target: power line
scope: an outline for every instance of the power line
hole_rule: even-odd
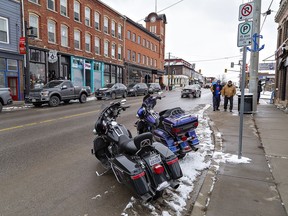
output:
[[[265,14],[265,16],[264,20],[260,29],[260,30],[259,34],[261,32],[267,17],[267,15],[270,15],[271,13],[271,9],[270,8],[274,0],[272,0],[269,6],[267,11],[263,14]]]
[[[200,60],[192,61],[187,61],[190,62],[194,62],[192,63],[201,62],[215,61],[229,59],[234,58],[238,58],[242,56],[240,55],[236,55],[238,56],[232,56],[219,58],[211,59]]]

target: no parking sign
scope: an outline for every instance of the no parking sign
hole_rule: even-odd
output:
[[[253,18],[253,14],[254,4],[255,3],[251,2],[249,3],[248,3],[240,5],[239,10],[239,16],[238,20],[241,21]]]

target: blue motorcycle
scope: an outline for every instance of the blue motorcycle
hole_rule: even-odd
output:
[[[141,134],[147,132],[152,132],[156,141],[160,142],[166,146],[180,158],[183,158],[188,152],[192,151],[196,151],[199,149],[195,146],[199,144],[199,141],[195,131],[198,125],[198,117],[195,115],[189,114],[179,107],[164,110],[159,113],[154,111],[153,107],[154,108],[158,100],[162,99],[161,95],[156,96],[148,94],[143,98],[143,102],[141,107],[137,110],[137,116],[139,119],[135,124],[138,134]]]

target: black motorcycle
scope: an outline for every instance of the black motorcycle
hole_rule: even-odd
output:
[[[116,122],[116,119],[122,111],[124,111],[130,106],[124,106],[126,99],[118,102],[113,102],[102,111],[95,124],[95,129],[92,131],[97,135],[93,143],[93,149],[90,150],[106,169],[107,171],[112,170],[118,182],[126,185],[130,187],[137,197],[147,202],[154,200],[161,196],[165,188],[170,187],[176,189],[179,185],[178,179],[182,177],[182,171],[176,156],[171,150],[162,144],[157,142],[153,142],[153,138],[150,132],[144,133],[133,138],[130,131],[123,125]]]

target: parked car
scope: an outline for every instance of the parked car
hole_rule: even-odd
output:
[[[188,97],[193,96],[194,98],[199,97],[201,97],[201,86],[198,84],[191,84],[193,85],[189,85],[183,88],[181,92],[181,98],[186,97]]]
[[[148,92],[151,94],[158,92],[162,91],[161,90],[161,87],[159,83],[148,83]]]
[[[107,84],[102,88],[97,89],[95,92],[95,96],[98,100],[105,99],[114,99],[120,97],[126,98],[127,94],[127,88],[124,84],[120,83],[110,83],[108,84]]]
[[[0,87],[0,112],[2,111],[3,107],[4,106],[12,104],[13,102],[11,94],[11,92],[10,88]]]
[[[148,87],[146,83],[132,83],[134,84],[130,84],[127,88],[127,92],[129,96],[145,95],[149,94],[148,93]]]
[[[48,103],[51,107],[55,107],[59,105],[62,100],[65,103],[69,103],[71,99],[72,100],[79,99],[80,104],[81,103],[85,103],[87,99],[87,97],[91,95],[91,90],[89,86],[74,86],[72,82],[69,80],[53,80],[45,84],[42,89],[42,87],[31,89],[29,95],[29,102],[33,104],[34,106],[38,107],[42,106],[42,104]]]

